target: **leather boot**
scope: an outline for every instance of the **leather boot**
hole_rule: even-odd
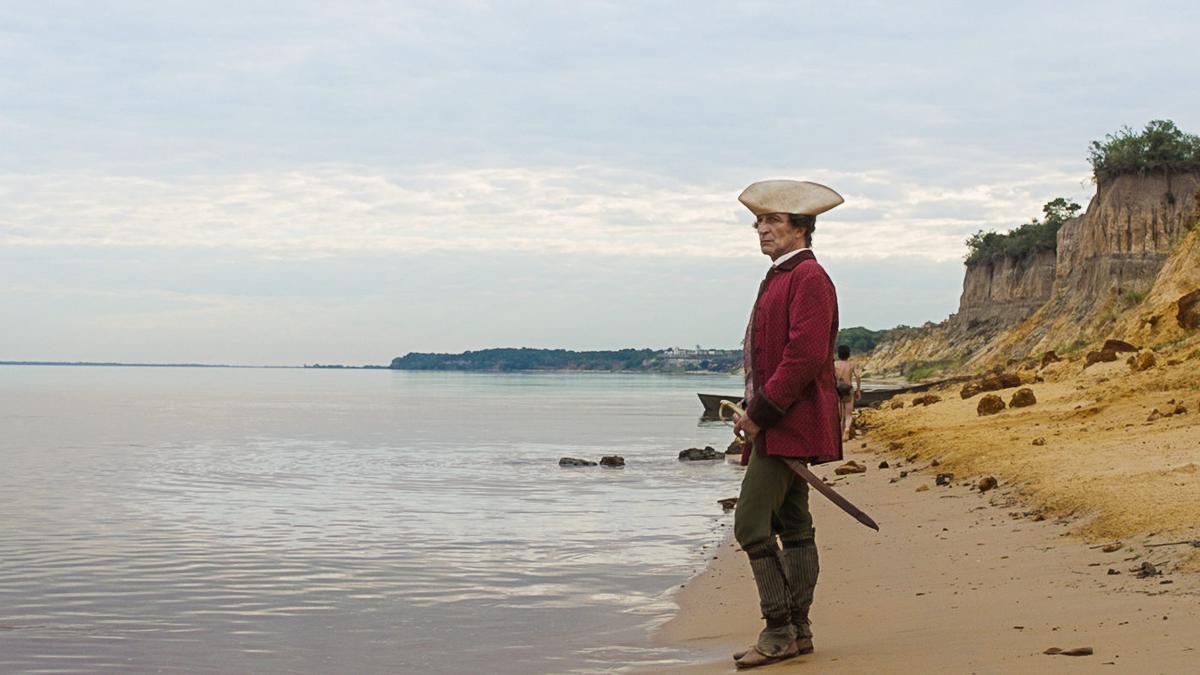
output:
[[[795,629],[797,645],[801,654],[813,652],[812,633],[809,618],[809,610],[814,598],[814,591],[819,572],[818,551],[813,537],[795,541],[785,541],[783,550],[779,556],[789,588],[789,611]]]
[[[738,668],[747,668],[765,665],[794,657],[798,652],[795,642],[795,634],[790,613],[790,594],[783,568],[778,555],[778,549],[773,542],[748,552],[751,568],[759,594],[761,612],[767,623],[754,646],[747,650],[733,655]]]

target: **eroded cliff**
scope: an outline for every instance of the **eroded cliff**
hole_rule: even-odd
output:
[[[938,364],[946,370],[976,370],[1053,350],[1069,352],[1108,337],[1144,339],[1158,330],[1149,317],[1159,316],[1199,274],[1188,263],[1191,249],[1200,248],[1188,234],[1200,220],[1200,173],[1166,175],[1123,175],[1100,184],[1085,213],[1064,223],[1057,235],[1057,250],[1030,254],[1022,258],[1001,258],[967,267],[959,311],[939,324],[903,332],[878,347],[865,366],[868,373],[904,373],[920,362]],[[1147,299],[1162,305],[1157,311],[1142,306]]]
[[[1035,311],[1050,298],[1055,280],[1056,260],[1054,251],[1040,249],[1022,257],[1004,256],[967,266],[957,316],[959,320],[969,322],[987,321],[1007,325],[1023,320]]]

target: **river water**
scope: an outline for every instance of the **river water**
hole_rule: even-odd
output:
[[[707,561],[707,552],[732,522],[715,501],[736,494],[742,469],[723,462],[678,462],[678,450],[707,444],[723,449],[732,436],[724,425],[700,422],[696,391],[738,393],[740,379],[726,376],[423,373],[352,370],[6,366],[0,374],[0,672],[206,672],[518,673],[599,671],[680,663],[688,655],[647,643],[646,631],[671,613],[670,592]],[[597,460],[608,453],[625,457],[624,469],[558,467],[562,455]]]

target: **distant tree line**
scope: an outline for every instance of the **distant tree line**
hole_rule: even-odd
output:
[[[605,371],[639,370],[643,368],[643,364],[658,354],[657,350],[643,349],[626,349],[611,351],[575,351],[559,349],[512,348],[496,348],[452,354],[422,353],[413,352],[392,360],[390,368],[408,370],[522,371],[529,370],[572,370]]]
[[[627,349],[604,351],[576,351],[560,349],[516,348],[495,348],[453,354],[412,352],[392,360],[389,367],[398,370],[511,372],[515,371],[568,370],[612,372],[627,371],[658,372],[735,372],[742,367],[742,349],[724,350],[706,350],[702,353],[672,352],[648,349]],[[837,344],[848,345],[854,354],[861,355],[871,351],[892,332],[910,328],[904,325],[893,329],[871,330],[860,326],[839,330]],[[313,365],[308,367],[330,367]]]

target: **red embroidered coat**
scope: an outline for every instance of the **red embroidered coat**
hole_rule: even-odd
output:
[[[842,459],[840,412],[833,361],[838,325],[836,290],[829,278],[810,250],[804,250],[770,270],[760,287],[744,347],[748,396],[747,415],[764,430],[758,439],[768,455],[803,458],[814,464]],[[749,461],[749,449],[742,456],[743,465]]]

